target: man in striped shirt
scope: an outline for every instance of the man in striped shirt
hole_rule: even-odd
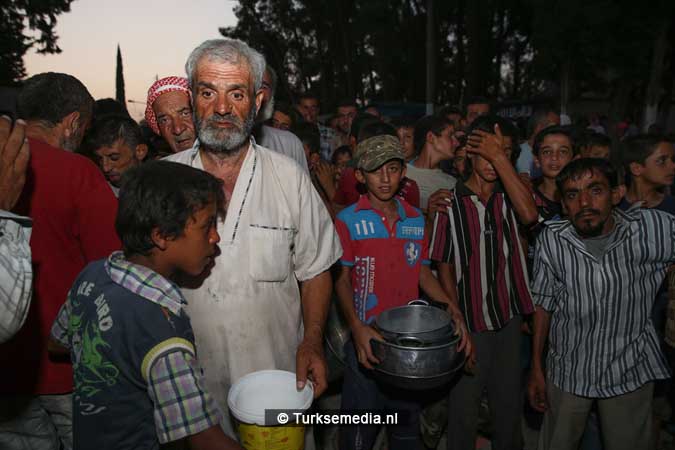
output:
[[[476,364],[474,375],[462,375],[450,393],[448,419],[448,448],[454,450],[474,450],[480,401],[483,390],[487,389],[494,430],[493,448],[500,450],[520,448],[521,373],[520,360],[522,315],[532,313],[534,309],[530,295],[524,252],[519,240],[519,224],[529,225],[537,221],[538,215],[531,192],[521,181],[507,155],[502,132],[510,125],[496,116],[481,116],[474,121],[468,143],[472,173],[465,182],[459,182],[455,188],[453,205],[447,208],[447,214],[436,214],[430,250],[431,258],[438,263],[439,278],[445,290],[458,301],[475,346]]]
[[[539,443],[539,449],[577,449],[590,409],[596,400],[602,426],[604,447],[608,450],[648,448],[651,429],[651,406],[654,380],[668,378],[669,372],[650,315],[655,296],[668,268],[675,260],[675,218],[660,211],[636,208],[626,212],[614,207],[620,200],[617,175],[606,160],[585,158],[571,162],[556,178],[564,209],[569,219],[549,222],[540,235],[536,246],[532,292],[536,306],[532,369],[528,386],[528,396],[533,408],[546,413]],[[549,345],[545,376],[541,361],[547,337]]]

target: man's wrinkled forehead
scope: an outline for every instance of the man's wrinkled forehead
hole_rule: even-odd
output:
[[[220,72],[230,72],[233,70],[242,71],[248,79],[252,89],[254,88],[254,80],[252,68],[247,60],[243,57],[239,55],[234,60],[225,59],[212,55],[205,55],[197,61],[195,72],[196,76],[192,88],[194,89],[199,82],[199,73],[205,70],[212,70]]]
[[[311,97],[305,97],[300,99],[299,103],[304,106],[318,106],[319,103],[317,98]]]
[[[563,191],[588,189],[588,188],[599,185],[609,188],[610,186],[610,181],[601,171],[592,168],[582,172],[573,174],[563,183]]]

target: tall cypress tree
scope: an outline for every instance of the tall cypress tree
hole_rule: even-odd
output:
[[[117,56],[116,79],[116,100],[127,110],[125,95],[125,88],[123,72],[123,66],[121,52],[119,44],[118,43],[117,52]]]

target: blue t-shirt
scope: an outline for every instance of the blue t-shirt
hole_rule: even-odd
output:
[[[89,264],[76,280],[69,296],[70,310],[68,317],[68,343],[71,350],[75,387],[73,398],[73,428],[74,448],[102,450],[107,449],[159,449],[159,442],[153,413],[155,409],[148,393],[148,365],[161,354],[164,343],[181,341],[194,348],[194,338],[189,319],[183,309],[178,316],[165,308],[115,283],[105,269],[105,259]]]

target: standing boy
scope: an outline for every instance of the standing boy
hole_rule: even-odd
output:
[[[445,214],[436,214],[430,249],[432,259],[438,262],[439,277],[446,292],[458,292],[457,298],[475,346],[476,362],[475,375],[462,375],[450,393],[448,423],[448,448],[452,450],[467,450],[475,448],[479,404],[483,390],[487,388],[493,429],[493,449],[502,450],[520,448],[521,334],[522,316],[533,312],[525,259],[518,232],[520,225],[529,225],[536,222],[538,215],[531,193],[521,181],[505,151],[504,140],[498,124],[498,118],[489,116],[476,119],[469,137],[467,149],[473,171],[465,182],[459,182],[454,191],[454,201]]]
[[[204,171],[169,162],[153,162],[128,171],[120,197],[116,228],[123,244],[124,252],[114,252],[109,258],[91,263],[78,276],[52,328],[52,340],[70,349],[74,372],[73,425],[74,447],[90,449],[158,449],[161,444],[186,439],[193,449],[234,449],[240,447],[223,433],[219,426],[220,414],[212,397],[204,391],[200,368],[196,358],[193,330],[184,308],[186,303],[179,289],[171,280],[181,273],[195,276],[201,274],[213,261],[219,236],[216,230],[217,216],[222,213],[223,198],[222,183]]]
[[[562,213],[562,209],[559,192],[555,181],[558,174],[575,156],[573,138],[568,128],[559,126],[551,126],[544,129],[535,137],[533,145],[534,163],[535,167],[541,171],[542,177],[533,180],[534,196],[538,211],[543,220],[549,220],[555,218],[559,218]]]
[[[367,193],[361,196],[357,203],[346,208],[337,215],[336,226],[343,248],[342,269],[336,282],[336,289],[343,312],[352,332],[352,341],[345,346],[347,362],[343,387],[342,408],[347,410],[388,408],[408,412],[409,421],[389,429],[389,446],[390,450],[422,448],[419,436],[419,403],[399,391],[392,392],[379,386],[368,369],[378,362],[372,352],[370,341],[383,339],[370,325],[378,314],[390,308],[401,306],[418,297],[418,284],[432,299],[446,303],[455,323],[455,328],[462,336],[459,349],[471,354],[470,340],[466,338],[465,327],[456,304],[450,300],[429,268],[427,241],[424,230],[424,217],[418,209],[395,197],[400,180],[405,176],[404,156],[400,142],[395,136],[381,135],[364,140],[358,145],[355,156],[357,163],[356,178],[367,187]],[[371,449],[377,433],[375,425],[359,425],[342,428],[340,438],[340,449]]]
[[[643,202],[643,207],[657,209],[675,215],[675,198],[667,193],[667,188],[671,186],[675,178],[675,148],[672,142],[668,141],[665,137],[657,135],[640,135],[626,139],[623,144],[622,152],[623,162],[628,180],[627,192],[619,205],[624,211],[637,201]]]

